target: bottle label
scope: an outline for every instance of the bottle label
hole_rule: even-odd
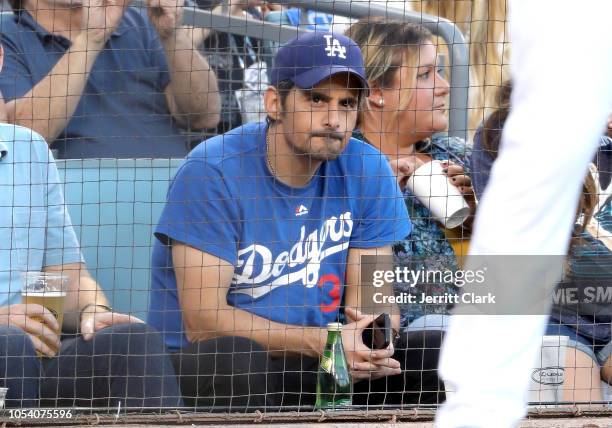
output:
[[[321,369],[328,373],[332,373],[333,364],[333,360],[331,358],[324,356],[321,357],[320,365]]]

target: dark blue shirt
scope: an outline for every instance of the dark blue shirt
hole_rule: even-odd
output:
[[[492,168],[494,160],[490,153],[485,151],[481,141],[482,127],[479,127],[475,134],[473,142],[473,147],[470,160],[472,165],[473,170],[471,175],[473,188],[476,196],[478,200],[481,199],[489,179],[490,172]]]
[[[116,30],[111,36],[93,66],[79,103],[67,126],[52,145],[61,158],[132,157],[184,157],[187,152],[187,142],[171,115],[163,92],[171,80],[163,48],[156,32],[144,10],[129,7]],[[39,25],[28,12],[23,11],[17,15],[6,14],[1,17],[1,41],[5,51],[4,68],[0,76],[0,90],[7,101],[22,97],[46,76],[71,46],[70,40],[58,35],[51,34]]]

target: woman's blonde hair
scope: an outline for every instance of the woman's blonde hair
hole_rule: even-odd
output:
[[[386,88],[391,88],[396,72],[402,67],[408,67],[414,70],[409,81],[402,81],[402,88],[414,88],[418,69],[419,47],[432,42],[432,33],[424,27],[418,25],[399,21],[387,20],[380,18],[368,18],[367,20],[363,19],[353,24],[346,30],[345,34],[356,42],[361,49],[366,71],[366,75],[371,87]],[[400,108],[397,113],[403,110],[410,100],[412,91],[405,91],[408,95],[400,100]]]
[[[412,10],[448,19],[456,24],[465,35],[470,47],[470,108],[468,129],[473,132],[492,110],[499,108],[497,95],[498,89],[507,78],[509,52],[508,33],[506,28],[507,22],[507,0],[411,0]]]

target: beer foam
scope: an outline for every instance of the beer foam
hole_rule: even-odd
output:
[[[47,291],[41,290],[43,291],[24,291],[22,292],[22,296],[27,297],[43,297],[47,298],[54,297],[65,297],[67,292],[63,291],[59,291],[55,290],[51,291]]]

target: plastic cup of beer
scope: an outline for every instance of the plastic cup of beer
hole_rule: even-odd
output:
[[[67,290],[68,282],[68,276],[60,273],[42,272],[24,272],[22,276],[22,303],[27,304],[38,304],[48,309],[56,318],[61,331],[63,320],[64,312],[63,308]]]

